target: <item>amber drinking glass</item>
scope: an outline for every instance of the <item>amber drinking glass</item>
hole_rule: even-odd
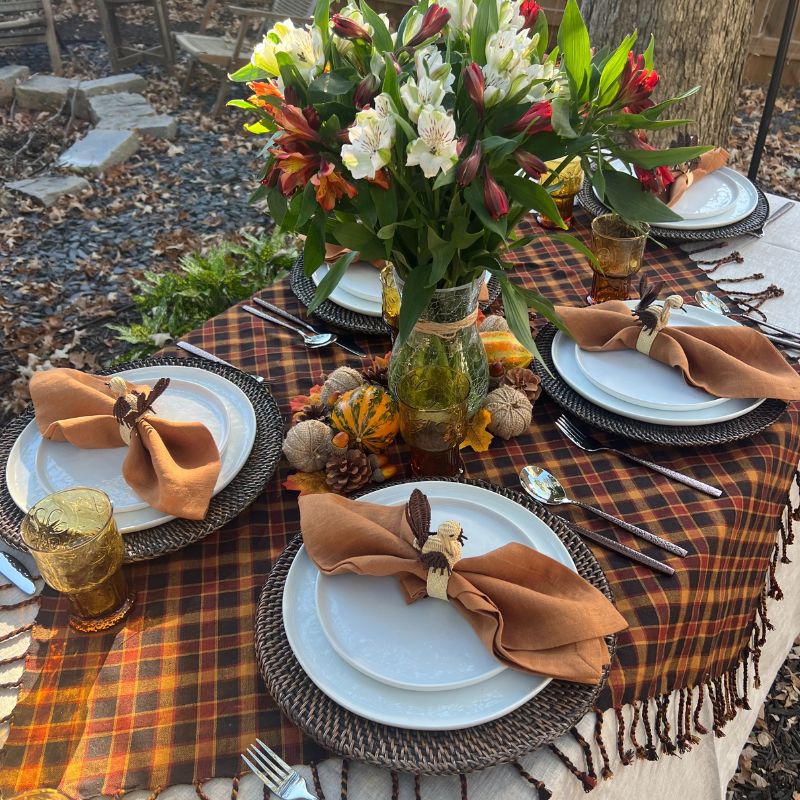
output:
[[[133,607],[134,595],[128,589],[122,569],[124,549],[122,538],[114,519],[111,501],[104,492],[90,488],[78,487],[50,494],[32,507],[23,520],[21,534],[47,584],[68,596],[72,607],[70,625],[79,631],[90,632],[104,630],[122,621]]]
[[[454,477],[463,474],[464,469],[458,447],[466,436],[470,382],[465,374],[443,366],[413,368],[401,377],[397,386],[400,415],[400,431],[411,452],[411,470],[414,477],[435,476]]]
[[[559,187],[550,193],[562,218],[568,228],[572,227],[573,219],[574,199],[582,184],[584,175],[579,158],[572,158],[552,180],[552,184]],[[550,171],[542,175],[539,180],[541,185],[545,185],[547,181],[560,166],[564,159],[557,159],[545,162]],[[558,224],[544,215],[537,213],[537,221],[542,227],[550,229],[561,229]]]
[[[625,300],[629,299],[631,279],[641,268],[649,226],[643,224],[639,227],[633,227],[615,214],[607,214],[596,217],[592,222],[592,250],[599,263],[599,268],[592,264],[593,278],[591,293],[587,299],[590,304],[604,302],[610,300]]]

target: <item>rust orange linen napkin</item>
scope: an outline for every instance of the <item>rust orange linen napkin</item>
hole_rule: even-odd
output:
[[[726,165],[729,154],[724,148],[718,147],[703,154],[699,157],[697,166],[692,169],[687,173],[673,171],[675,180],[668,188],[669,195],[668,206],[674,206],[687,190],[694,184],[710,173]]]
[[[788,401],[800,399],[800,377],[768,339],[752,327],[720,326],[664,327],[654,339],[649,356],[666,365],[679,368],[689,384],[699,387],[718,397],[735,398],[772,398]],[[599,351],[635,349],[641,326],[629,307],[622,301],[609,301],[589,307],[558,306],[556,310],[578,345],[584,350]],[[677,310],[672,312],[676,317],[683,312]]]
[[[606,597],[574,572],[529,547],[512,543],[480,556],[462,558],[454,566],[447,589],[449,601],[464,615],[484,644],[503,664],[513,668],[577,682],[596,683],[609,659],[603,636],[625,629],[628,624]],[[398,577],[409,603],[425,596],[427,570],[413,545],[414,537],[405,518],[405,506],[391,507],[354,501],[332,494],[302,496],[299,500],[303,540],[309,556],[324,575],[347,573]],[[480,540],[480,530],[464,530],[470,542]]]
[[[145,415],[136,420],[130,431],[130,442],[123,466],[123,477],[140,498],[159,511],[187,519],[201,519],[205,516],[220,469],[220,459],[217,447],[208,429],[202,423],[167,420],[154,415]],[[65,441],[84,449],[125,447],[120,427],[112,412],[116,399],[108,384],[109,378],[90,375],[71,369],[53,369],[36,373],[31,380],[30,387],[37,425],[43,437],[55,441]],[[129,385],[129,389],[149,393],[150,387]]]

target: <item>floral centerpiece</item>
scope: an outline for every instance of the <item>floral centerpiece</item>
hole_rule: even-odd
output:
[[[246,128],[267,137],[254,201],[263,200],[281,229],[304,234],[304,269],[311,276],[323,262],[326,242],[348,248],[319,284],[311,311],[326,299],[355,257],[391,262],[402,290],[402,306],[390,377],[410,363],[459,362],[473,381],[472,411],[480,404],[488,382],[486,360],[473,326],[479,287],[486,272],[500,282],[507,321],[518,340],[535,354],[528,318],[529,306],[559,325],[549,301],[512,281],[513,251],[535,238],[514,232],[523,216],[534,210],[559,223],[561,219],[549,191],[558,186],[558,169],[540,184],[547,160],[580,157],[600,196],[629,221],[661,222],[678,219],[656,196],[672,177],[666,166],[692,159],[708,148],[654,149],[643,131],[684,124],[688,120],[660,120],[663,111],[692,92],[657,104],[650,98],[659,78],[653,67],[653,41],[641,55],[634,55],[635,32],[613,49],[593,50],[576,1],[568,1],[554,51],[547,53],[548,25],[535,0],[422,0],[408,10],[396,31],[363,1],[331,13],[329,0],[318,0],[313,23],[298,28],[289,20],[275,25],[253,51],[250,63],[230,77],[248,84],[251,96],[228,103],[258,115]],[[593,258],[578,240],[561,231],[540,233],[563,239]],[[612,158],[632,166],[629,174],[609,166]]]

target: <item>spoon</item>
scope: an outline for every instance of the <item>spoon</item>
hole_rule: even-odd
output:
[[[615,524],[640,538],[669,552],[683,557],[687,555],[687,550],[632,524],[628,523],[597,508],[577,500],[567,498],[564,489],[556,477],[543,468],[529,465],[523,468],[520,473],[519,478],[521,485],[536,501],[548,505],[562,505],[571,504],[576,505],[606,520]]]
[[[715,313],[732,318],[741,318],[755,323],[760,326],[774,331],[790,338],[790,340],[768,334],[764,334],[775,342],[789,346],[800,347],[800,334],[781,328],[770,323],[756,320],[743,313],[731,312],[727,304],[714,294],[706,291],[696,291],[695,296],[696,302],[704,308]]]
[[[273,323],[298,333],[302,338],[306,346],[311,349],[321,348],[332,344],[337,341],[337,335],[332,333],[325,333],[309,334],[293,324],[282,319],[274,317],[248,305],[243,305],[241,309],[259,318]]]

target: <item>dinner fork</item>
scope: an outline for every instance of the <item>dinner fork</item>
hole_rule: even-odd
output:
[[[578,423],[565,415],[561,415],[556,421],[556,425],[567,438],[577,447],[587,452],[609,451],[638,464],[649,468],[672,479],[718,499],[723,494],[722,490],[659,464],[651,462],[610,446],[604,446]]]
[[[304,779],[261,740],[256,738],[256,744],[250,746],[247,750],[247,755],[242,754],[241,758],[252,771],[268,788],[272,792],[282,800],[318,800],[308,792]]]

